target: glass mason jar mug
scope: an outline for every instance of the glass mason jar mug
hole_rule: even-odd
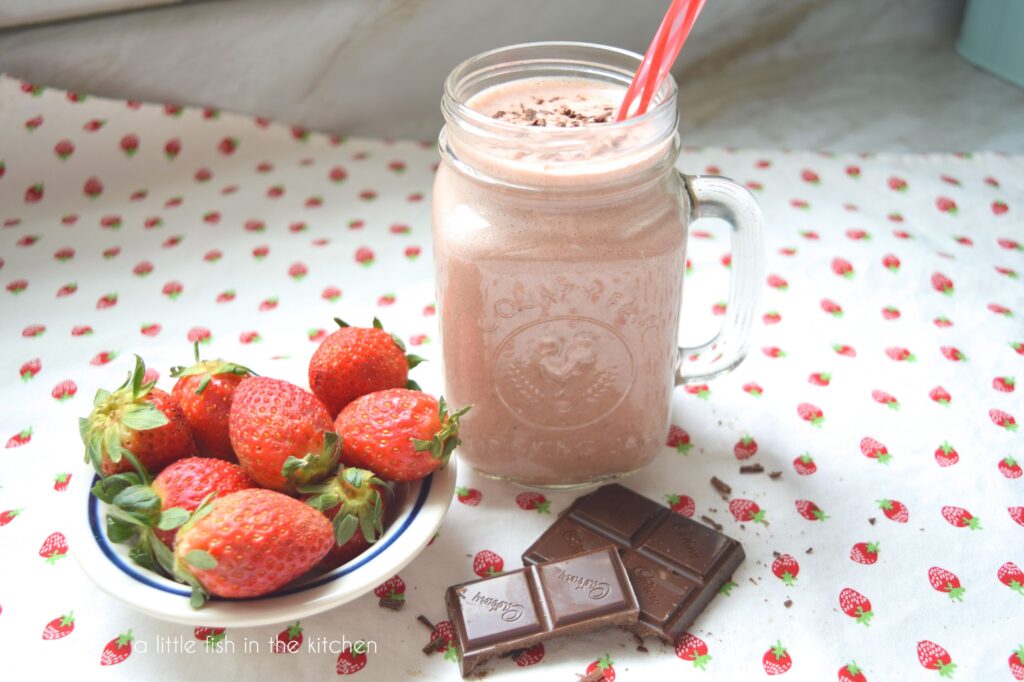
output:
[[[474,406],[463,419],[459,456],[483,474],[535,487],[576,487],[630,473],[648,464],[663,448],[669,425],[673,388],[680,383],[705,379],[734,368],[743,359],[761,281],[761,211],[748,191],[726,178],[681,176],[674,168],[679,149],[675,81],[666,78],[648,113],[620,122],[609,121],[576,127],[518,125],[483,112],[482,100],[550,102],[554,91],[567,107],[610,91],[623,94],[641,57],[610,47],[575,43],[538,43],[501,48],[470,59],[455,69],[446,80],[442,104],[446,124],[438,138],[442,158],[433,189],[433,240],[446,395],[450,404]],[[687,226],[701,217],[721,217],[731,224],[733,253],[731,290],[723,327],[714,339],[698,348],[678,348]]]

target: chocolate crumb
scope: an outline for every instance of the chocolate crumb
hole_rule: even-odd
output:
[[[869,524],[874,525],[875,525],[876,521],[876,518],[874,517],[869,517],[868,520]]]
[[[793,603],[791,599],[788,599],[784,601],[784,607],[788,609],[789,607],[790,609]]]
[[[539,105],[543,104],[545,100],[543,98],[537,97],[533,97],[535,104]]]
[[[424,615],[421,614],[417,616],[417,620],[424,625],[433,632],[434,627],[435,627],[433,623]]]
[[[537,111],[532,108],[528,108],[525,112],[526,120],[531,121],[537,118]]]
[[[507,113],[503,110],[499,110],[493,114],[493,118],[498,119],[503,118],[506,114]]]
[[[404,599],[394,599],[383,597],[379,601],[379,607],[386,608],[397,611],[400,610],[404,607],[405,603]]]
[[[712,519],[707,516],[701,515],[700,520],[708,525],[712,526],[715,530],[720,531],[723,529],[723,526],[719,523]]]
[[[609,115],[607,114],[603,114],[603,115],[596,117],[592,119],[594,123],[603,123],[608,121]]]
[[[772,553],[774,558],[778,558],[782,555],[777,551],[773,551]]]
[[[773,471],[768,474],[769,478],[773,479],[774,480],[780,478],[782,475],[782,471]]]
[[[805,553],[808,554],[808,555],[813,553],[813,549],[812,547],[808,547]]]
[[[727,495],[731,494],[731,487],[716,477],[713,476],[710,480],[711,484],[717,491],[723,495]]]
[[[761,473],[765,470],[761,464],[752,464],[748,465],[741,466],[739,470],[741,474]]]
[[[649,650],[647,648],[644,644],[644,640],[641,636],[634,632],[632,634],[634,639],[637,643],[636,650],[643,653],[648,653]]]
[[[423,646],[422,652],[426,655],[432,655],[441,645],[446,644],[447,640],[444,636],[438,635],[430,640],[427,645]]]

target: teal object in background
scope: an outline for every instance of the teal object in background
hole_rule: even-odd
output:
[[[1024,89],[1024,3],[1020,0],[969,0],[966,7],[957,49],[964,59],[1005,79]]]

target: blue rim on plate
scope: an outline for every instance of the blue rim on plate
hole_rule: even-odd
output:
[[[292,594],[328,583],[357,569],[382,552],[404,533],[420,511],[430,491],[433,475],[433,474],[421,480],[420,490],[412,508],[399,527],[384,541],[375,544],[355,560],[315,580],[303,583],[265,595],[258,597],[235,599],[211,598],[222,601],[245,601]],[[99,500],[90,493],[87,500],[89,524],[91,533],[105,556],[124,573],[139,582],[164,592],[187,597],[191,594],[189,590],[172,588],[155,581],[124,561],[111,546],[100,526]],[[90,489],[99,481],[100,476],[94,476]]]

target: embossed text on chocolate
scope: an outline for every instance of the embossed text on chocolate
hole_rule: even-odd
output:
[[[471,599],[471,601],[485,607],[490,612],[500,612],[501,619],[507,622],[513,622],[519,619],[522,615],[524,610],[524,606],[515,602],[503,600],[488,596],[477,590]]]
[[[608,595],[610,591],[610,586],[607,582],[568,573],[563,569],[561,569],[555,579],[572,584],[576,590],[586,590],[588,595],[592,599],[597,600],[602,599]]]

